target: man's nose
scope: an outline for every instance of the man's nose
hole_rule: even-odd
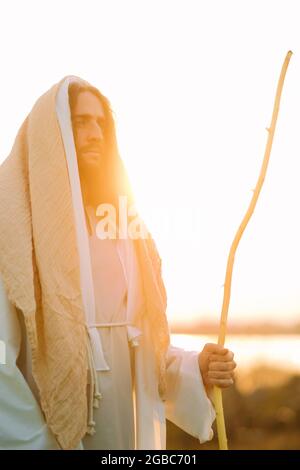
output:
[[[88,127],[88,132],[87,139],[90,140],[103,140],[103,131],[100,125],[96,122],[91,122],[89,128]]]

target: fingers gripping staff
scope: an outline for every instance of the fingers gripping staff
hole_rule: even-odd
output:
[[[218,344],[223,346],[225,342],[226,331],[228,310],[230,299],[232,273],[235,254],[237,248],[240,240],[254,210],[264,181],[268,166],[276,125],[278,115],[281,96],[285,77],[289,62],[292,55],[290,50],[286,56],[283,64],[277,88],[271,123],[270,127],[267,128],[268,136],[264,157],[260,173],[250,204],[244,217],[237,231],[231,246],[228,258],[225,279],[223,301],[219,331]],[[214,386],[214,404],[216,411],[217,430],[220,450],[228,450],[223,408],[221,388]]]

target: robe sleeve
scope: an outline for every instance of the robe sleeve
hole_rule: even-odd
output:
[[[165,406],[166,414],[166,418],[189,434],[197,438],[202,443],[211,440],[213,436],[212,424],[216,416],[214,408],[206,393],[198,363],[198,351],[188,351],[171,345],[168,350],[167,357],[167,386]]]
[[[0,363],[0,449],[28,450],[33,449],[58,449],[60,448],[54,436],[47,425],[41,409],[29,386],[17,364],[22,339],[21,328],[16,309],[9,301],[6,294],[3,283],[0,276],[0,336],[1,344],[4,348],[5,356],[5,363]]]

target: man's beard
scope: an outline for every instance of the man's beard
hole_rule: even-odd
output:
[[[116,177],[113,173],[111,168],[104,164],[99,163],[99,165],[91,167],[86,166],[85,168],[80,171],[80,177],[82,190],[85,204],[87,204],[96,207],[101,204],[112,204],[117,210],[118,200],[118,191]]]

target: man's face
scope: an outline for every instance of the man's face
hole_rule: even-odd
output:
[[[76,104],[72,112],[72,121],[75,144],[77,153],[77,157],[80,176],[88,176],[100,170],[103,157],[104,146],[103,144],[104,112],[103,107],[99,99],[94,94],[89,91],[84,91],[79,93]]]

